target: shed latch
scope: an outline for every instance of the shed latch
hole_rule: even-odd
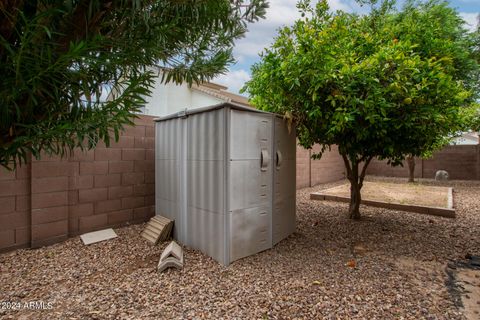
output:
[[[281,152],[282,151],[278,150],[276,152],[276,167],[278,170],[281,166],[283,161],[283,157]]]

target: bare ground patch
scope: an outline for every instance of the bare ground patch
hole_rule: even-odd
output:
[[[436,207],[448,207],[448,187],[426,185],[415,183],[394,183],[374,181],[365,181],[361,191],[362,199],[368,200],[379,201],[390,203],[417,205]],[[344,184],[339,186],[333,187],[322,191],[323,194],[333,195],[345,197],[350,197],[350,184]]]
[[[462,309],[466,318],[470,320],[479,319],[480,317],[480,270],[464,269],[460,269],[457,274],[458,281],[463,288],[463,291],[461,296],[462,304]]]

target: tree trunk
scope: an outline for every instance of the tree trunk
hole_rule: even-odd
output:
[[[406,157],[407,162],[409,171],[409,178],[408,182],[414,182],[415,163],[415,161],[414,157],[410,155]]]
[[[359,210],[361,201],[361,195],[360,190],[361,190],[358,184],[359,183],[355,183],[355,180],[350,180],[351,185],[350,190],[350,202],[348,214],[350,219],[358,220],[362,217]]]
[[[370,157],[350,160],[346,155],[342,154],[342,156],[347,172],[347,177],[351,184],[350,189],[350,203],[348,213],[349,218],[352,219],[358,220],[362,217],[359,210],[361,202],[361,190],[366,172],[366,170],[372,158]],[[364,166],[359,174],[359,164],[363,161],[365,161]]]

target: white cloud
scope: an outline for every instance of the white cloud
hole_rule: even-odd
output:
[[[264,48],[269,47],[277,34],[277,30],[284,26],[291,26],[301,16],[296,7],[298,0],[271,0],[269,3],[270,7],[267,10],[266,18],[259,21],[253,24],[249,25],[249,30],[245,37],[236,42],[234,50],[234,56],[237,62],[241,64],[249,64],[258,59],[258,55],[262,52]],[[236,70],[232,69],[229,73],[213,80],[228,86],[230,92],[237,92],[250,77],[249,72],[241,69]],[[357,5],[346,4],[352,0],[328,0],[331,10],[342,10],[350,12],[357,9]]]
[[[335,11],[338,10],[342,10],[347,12],[351,12],[352,10],[352,6],[343,2],[341,1],[343,0],[328,0],[329,5],[331,10]]]
[[[297,0],[274,0],[270,2],[270,6],[267,10],[266,18],[259,21],[249,26],[249,31],[246,35],[246,37],[236,42],[234,54],[238,62],[242,62],[251,58],[256,58],[261,51],[272,43],[274,38],[277,34],[277,30],[284,26],[291,26],[301,16],[296,7]],[[337,10],[352,11],[354,6],[356,10],[356,5],[351,6],[340,0],[328,0],[329,3],[332,10]]]
[[[228,91],[238,93],[239,91],[250,78],[251,78],[249,73],[242,69],[234,70],[224,75],[220,75],[212,81],[215,83],[221,84],[228,87]]]
[[[292,25],[300,16],[296,8],[296,0],[279,0],[275,1],[271,1],[270,6],[267,10],[266,18],[261,20],[256,23],[249,25],[249,31],[244,38],[237,41],[234,51],[234,54],[237,60],[241,62],[246,60],[249,58],[256,58],[261,51],[272,43],[274,37],[277,33],[277,29],[286,25]]]
[[[460,12],[460,16],[465,20],[466,24],[466,28],[471,31],[473,31],[476,29],[477,23],[477,19],[478,13],[472,13]]]

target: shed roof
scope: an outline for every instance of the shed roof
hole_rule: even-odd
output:
[[[256,109],[239,104],[230,102],[222,102],[222,103],[200,108],[185,109],[179,112],[162,117],[156,118],[153,120],[157,122],[178,118],[182,118],[191,115],[199,113],[207,112],[224,108],[228,107],[232,109],[251,112],[268,114],[273,115],[279,116],[279,115],[272,113]]]

